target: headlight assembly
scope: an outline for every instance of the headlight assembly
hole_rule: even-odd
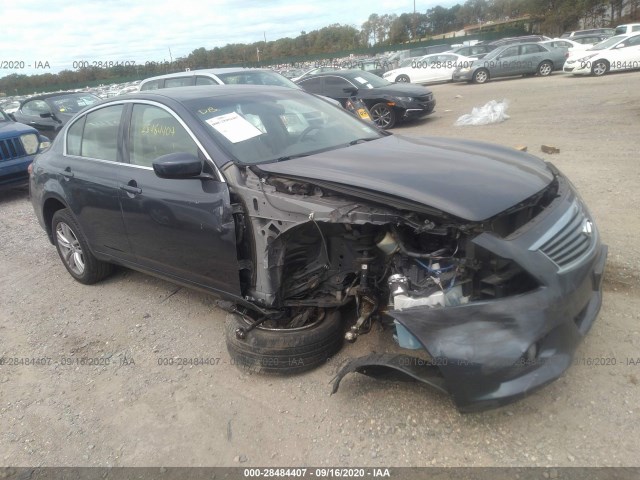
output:
[[[38,138],[36,134],[24,134],[20,136],[22,144],[27,155],[32,155],[37,153],[39,146],[39,142]]]

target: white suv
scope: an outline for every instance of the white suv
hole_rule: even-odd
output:
[[[239,68],[219,68],[215,69],[206,69],[192,70],[153,77],[143,80],[140,85],[140,91],[152,90],[166,88],[186,86],[203,85],[244,84],[281,86],[291,88],[300,89],[300,87],[285,77],[271,70],[265,69]]]
[[[631,24],[625,24],[617,26],[615,30],[615,35],[632,34],[630,33],[640,32],[640,23],[633,23]]]

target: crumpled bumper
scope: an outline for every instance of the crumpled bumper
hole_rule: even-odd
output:
[[[600,243],[598,233],[585,207],[569,183],[564,181],[564,194],[554,201],[554,205],[511,238],[503,239],[489,233],[483,233],[474,239],[474,243],[504,258],[512,259],[537,280],[540,286],[527,293],[490,300],[476,301],[459,306],[442,308],[420,307],[389,311],[390,315],[407,329],[432,357],[432,362],[410,361],[402,356],[390,357],[385,366],[404,373],[450,393],[459,410],[464,412],[479,411],[497,407],[519,399],[560,377],[573,361],[573,355],[582,337],[588,332],[599,312],[602,300],[602,281],[608,248]],[[578,210],[584,219],[574,234],[591,236],[588,249],[569,263],[558,265],[540,246],[540,240],[553,233],[565,236],[567,215]],[[366,373],[369,368],[365,359],[358,359],[345,366],[336,378],[335,390],[341,378],[351,370]],[[378,370],[383,362],[377,357],[371,364]]]

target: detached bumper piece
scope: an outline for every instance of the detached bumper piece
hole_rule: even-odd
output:
[[[349,361],[342,367],[333,380],[332,394],[336,393],[339,387],[341,380],[349,373],[356,372],[380,379],[407,379],[407,376],[413,379],[427,384],[442,392],[447,393],[443,378],[434,362],[420,358],[401,354],[373,354],[367,356],[356,358]]]

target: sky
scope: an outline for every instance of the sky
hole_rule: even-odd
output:
[[[58,72],[65,69],[74,70],[74,62],[124,62],[166,61],[187,55],[197,48],[210,49],[232,43],[251,43],[263,40],[266,33],[267,41],[298,36],[302,30],[309,32],[335,23],[351,25],[359,29],[371,13],[385,14],[413,12],[414,0],[368,0],[364,1],[332,0],[135,0],[51,0],[47,2],[27,0],[1,0],[3,25],[0,40],[0,78],[15,73],[27,75]],[[453,0],[415,0],[416,11],[423,12],[437,5],[448,7],[460,2]]]

